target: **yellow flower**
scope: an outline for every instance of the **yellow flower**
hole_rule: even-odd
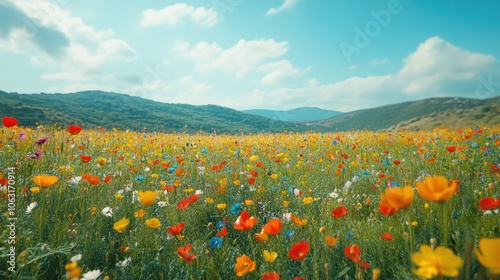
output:
[[[160,223],[159,219],[155,218],[153,218],[146,220],[145,223],[148,227],[152,229],[156,229],[156,228],[160,227],[161,223]]]
[[[124,197],[121,193],[117,193],[115,196],[116,199],[119,200],[124,199]]]
[[[106,158],[102,157],[98,157],[97,161],[100,166],[101,164],[101,166],[105,164],[106,164],[107,161]]]
[[[138,218],[142,218],[146,213],[146,211],[142,209],[140,209],[134,213],[134,217]]]
[[[125,217],[114,223],[113,229],[121,233],[128,225],[130,220]]]
[[[205,199],[205,203],[206,202],[210,204],[214,202],[213,198],[208,197]]]
[[[33,187],[29,190],[34,194],[38,194],[40,192],[40,188],[38,187]]]
[[[225,209],[227,205],[224,203],[220,203],[219,205],[218,203],[216,207],[221,210]]]
[[[237,258],[236,260],[235,271],[237,276],[241,277],[250,272],[254,270],[256,266],[256,262],[252,261],[250,257],[244,254],[243,255]]]
[[[252,162],[256,162],[255,161],[259,160],[259,156],[255,155],[253,155],[248,159]]]
[[[35,176],[33,179],[34,182],[38,185],[43,188],[47,188],[49,187],[58,181],[58,177],[57,176],[41,175],[39,176]]]
[[[494,275],[500,275],[500,238],[491,238],[493,239],[486,238],[482,238],[479,242],[479,250],[475,248],[474,249],[475,254],[481,264],[489,269],[490,273]]]
[[[246,206],[251,206],[253,203],[253,199],[246,199],[244,202]]]
[[[413,271],[416,275],[429,279],[439,276],[454,277],[459,276],[459,269],[463,264],[463,260],[458,256],[454,254],[452,250],[444,246],[440,246],[434,249],[427,245],[421,245],[419,252],[413,253],[411,257],[414,264],[419,267],[418,269]]]
[[[279,174],[272,174],[271,177],[272,179],[277,180],[279,176],[277,175]]]
[[[314,202],[314,199],[311,197],[307,197],[303,198],[302,202],[305,204],[310,204]]]
[[[447,179],[442,176],[436,176],[432,177],[426,177],[424,182],[416,182],[416,186],[421,197],[427,200],[437,202],[446,201],[454,194],[458,187],[458,181],[454,180],[448,183]]]
[[[189,193],[194,191],[194,189],[192,188],[188,188],[184,190],[184,192]]]
[[[381,199],[382,203],[390,208],[399,209],[405,209],[409,207],[412,203],[414,196],[414,192],[412,186],[407,186],[403,187],[399,187],[389,188],[385,189],[385,193],[381,195]]]
[[[150,176],[154,179],[155,179],[159,177],[159,174],[155,173]]]
[[[264,250],[263,253],[264,258],[267,262],[272,263],[276,260],[278,255],[277,252],[271,251],[273,252],[270,252],[266,250]]]
[[[288,207],[290,203],[289,201],[283,201],[283,205],[284,207]]]
[[[381,272],[382,271],[378,268],[374,268],[372,271],[372,280],[378,280],[380,276]]]
[[[158,194],[157,192],[147,190],[149,191],[138,191],[139,202],[144,206],[149,206],[153,203],[156,198]]]

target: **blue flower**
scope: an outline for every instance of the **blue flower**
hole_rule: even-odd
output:
[[[219,237],[213,237],[209,242],[209,246],[212,248],[217,249],[215,248],[220,248],[222,245],[223,239]]]
[[[146,180],[146,177],[144,176],[138,176],[133,179],[136,181],[141,182]]]
[[[289,238],[290,237],[293,235],[294,235],[294,231],[293,230],[289,230],[285,232],[285,237]]]
[[[350,231],[347,231],[346,234],[346,238],[348,241],[352,241],[352,239],[353,239],[355,235],[354,232]]]
[[[241,203],[237,202],[238,203],[234,203],[230,208],[230,210],[231,214],[236,215],[240,213],[241,211],[242,206]]]

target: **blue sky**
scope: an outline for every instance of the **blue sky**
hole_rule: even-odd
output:
[[[0,90],[24,93],[64,93],[87,90],[113,91],[169,103],[215,104],[240,110],[257,108],[283,110],[306,106],[343,111],[348,111],[432,97],[453,96],[472,98],[492,97],[500,93],[500,21],[498,17],[500,2],[492,0],[476,1],[387,0],[383,1],[329,0],[195,0],[191,1],[73,0],[0,0]]]

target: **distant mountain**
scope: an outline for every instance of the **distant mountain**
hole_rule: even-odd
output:
[[[342,114],[342,112],[335,111],[323,109],[315,107],[303,107],[290,110],[272,110],[258,109],[244,110],[241,112],[257,115],[276,120],[294,122],[305,122],[316,121],[333,117]]]
[[[464,110],[474,108],[494,101],[498,99],[487,99],[481,100],[477,99],[457,98],[431,98],[422,100],[389,105],[368,109],[359,110],[347,113],[331,118],[312,123],[314,125],[322,126],[328,130],[338,130],[342,131],[349,130],[383,130],[391,128],[414,119],[434,114],[441,114],[447,112],[451,114],[451,110]],[[472,123],[479,123],[480,115],[477,115],[478,118],[474,117]],[[443,118],[447,115],[438,115]]]
[[[79,124],[89,127],[101,126],[107,128],[165,131],[183,131],[194,132],[202,130],[206,132],[214,131],[227,133],[252,132],[304,131],[312,128],[301,124],[295,124],[269,119],[261,116],[251,115],[231,109],[214,105],[195,106],[184,104],[168,104],[123,94],[98,91],[88,91],[66,94],[29,94],[7,93],[0,90],[0,116],[11,116],[16,117],[21,125],[32,126],[36,123],[45,124],[58,124],[64,126],[73,123]]]

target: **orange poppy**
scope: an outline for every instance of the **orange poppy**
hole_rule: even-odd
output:
[[[38,185],[43,188],[47,188],[49,187],[58,181],[58,177],[57,176],[41,175],[39,176],[34,176],[33,181]]]
[[[299,219],[301,218],[292,214],[290,217],[291,218],[295,225],[300,226],[305,226],[307,223],[307,219]]]
[[[246,211],[243,211],[234,223],[233,227],[237,230],[243,230],[247,231],[251,229],[258,221],[257,218],[253,217],[254,216],[250,217],[249,213],[245,210]]]
[[[252,261],[250,257],[244,254],[243,255],[237,258],[236,260],[235,271],[237,276],[241,277],[248,273],[248,272],[252,272],[256,267],[256,262]]]
[[[326,243],[328,247],[334,247],[337,243],[338,241],[338,237],[334,237],[330,235],[328,235],[324,237],[325,243]]]
[[[181,234],[182,231],[185,225],[184,221],[179,223],[173,226],[167,228],[168,232],[173,236]]]
[[[381,195],[381,199],[384,205],[387,205],[389,208],[404,209],[408,208],[412,203],[414,196],[413,186],[406,186],[404,187],[399,187],[389,188],[385,189],[385,193]]]
[[[177,203],[177,207],[179,210],[183,210],[185,209],[189,206],[190,202],[189,202],[188,198],[185,198],[181,200]]]
[[[269,234],[274,235],[278,234],[282,226],[282,224],[279,218],[272,218],[274,219],[270,219],[267,224],[262,227],[264,231],[268,233]]]
[[[255,238],[257,242],[267,241],[269,240],[269,236],[268,236],[267,232],[263,231],[265,230],[263,228],[260,233],[256,233],[254,234],[254,238]]]
[[[88,182],[90,184],[95,186],[99,184],[100,182],[100,180],[98,176],[93,176],[89,174],[87,174],[82,177],[82,178]]]
[[[76,135],[81,132],[82,128],[81,126],[77,125],[69,125],[67,128],[68,132],[72,135]]]
[[[456,191],[458,187],[459,183],[458,181],[454,180],[448,183],[447,179],[442,176],[436,176],[432,177],[426,177],[424,182],[416,182],[416,186],[421,197],[430,201],[439,202],[445,201],[449,199]]]
[[[361,254],[360,248],[359,246],[355,244],[351,244],[344,249],[344,254],[355,263],[359,263]]]
[[[177,252],[180,258],[189,263],[193,261],[196,257],[197,256],[193,253],[190,253],[191,250],[193,246],[191,245],[193,244],[186,244],[186,245],[178,247],[177,250]]]
[[[296,243],[291,247],[291,248],[288,253],[288,256],[293,260],[303,260],[306,256],[310,248],[309,243],[306,241],[301,241]]]
[[[332,211],[332,213],[333,217],[337,219],[342,217],[348,214],[347,208],[345,206],[341,206],[336,208]]]

